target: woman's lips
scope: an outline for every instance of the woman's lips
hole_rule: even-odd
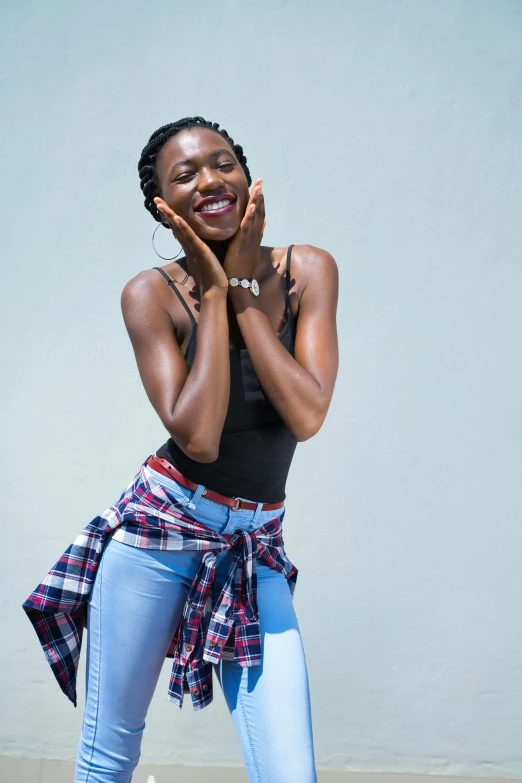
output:
[[[218,209],[195,210],[197,214],[206,217],[220,216],[231,212],[234,208],[237,200],[230,203],[225,206]]]

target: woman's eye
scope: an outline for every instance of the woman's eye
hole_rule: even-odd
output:
[[[182,183],[187,181],[193,176],[193,172],[185,172],[179,176],[173,181]],[[231,162],[226,162],[228,163],[223,163],[217,166],[218,169],[230,170],[235,167],[235,163]]]
[[[174,180],[174,183],[183,183],[188,181],[188,179],[193,175],[189,173],[188,173],[186,174],[181,175]]]

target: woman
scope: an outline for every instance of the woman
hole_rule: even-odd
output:
[[[175,261],[141,272],[124,286],[122,310],[145,390],[170,437],[155,455],[149,456],[116,504],[92,521],[24,604],[63,690],[75,701],[75,678],[83,625],[88,627],[87,698],[75,783],[128,783],[138,761],[146,714],[166,655],[175,657],[168,696],[180,705],[186,692],[198,710],[212,701],[212,670],[220,683],[240,741],[250,781],[304,783],[316,781],[307,669],[292,597],[298,571],[285,554],[282,533],[286,479],[297,442],[311,438],[322,426],[332,397],[338,364],[336,317],[338,282],[336,262],[328,252],[305,244],[278,248],[260,245],[266,220],[261,179],[253,187],[243,150],[219,125],[194,116],[162,127],[151,136],[138,165],[147,210],[177,238],[185,255]]]

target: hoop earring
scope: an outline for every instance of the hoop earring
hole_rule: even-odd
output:
[[[182,252],[183,248],[182,246],[181,248],[177,255],[171,258],[166,258],[159,254],[155,247],[154,242],[154,237],[156,232],[162,223],[158,223],[158,224],[155,229],[152,236],[152,244],[154,251],[158,256],[164,260],[172,260],[176,258]]]

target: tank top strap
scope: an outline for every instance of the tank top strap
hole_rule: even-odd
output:
[[[291,253],[294,246],[293,244],[289,245],[286,258],[286,283],[285,294],[286,308],[289,313],[291,313],[289,294],[291,285],[290,265],[291,263]]]
[[[181,294],[178,289],[174,282],[167,274],[164,270],[159,267],[152,267],[161,273],[166,280],[169,286],[173,289],[180,301],[183,306],[187,312],[193,324],[193,325],[197,326],[197,322],[190,308]]]

